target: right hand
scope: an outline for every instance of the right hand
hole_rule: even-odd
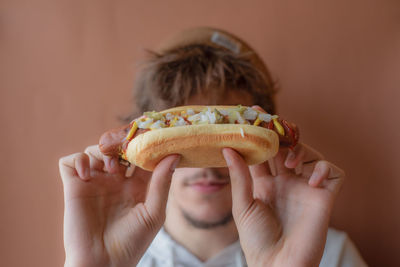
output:
[[[171,155],[160,161],[153,173],[145,171],[136,166],[131,177],[125,177],[126,167],[118,164],[118,159],[112,159],[102,155],[97,145],[86,148],[85,153],[77,153],[61,158],[59,162],[60,173],[63,182],[65,207],[64,216],[64,243],[66,254],[65,266],[135,266],[138,262],[165,221],[165,211],[172,174],[179,161],[179,155]]]
[[[293,151],[282,147],[272,161],[275,163],[269,166],[267,162],[256,165],[247,166],[243,158],[233,149],[225,148],[223,152],[229,168],[232,190],[232,212],[238,231],[240,241],[248,266],[318,266],[322,257],[331,213],[334,203],[345,177],[344,171],[330,162],[323,160],[322,154],[308,146],[300,142]],[[297,173],[296,168],[302,165],[302,170]],[[271,166],[275,165],[275,171]]]

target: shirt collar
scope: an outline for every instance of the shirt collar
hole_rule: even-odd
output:
[[[219,266],[246,266],[244,256],[240,246],[240,242],[238,240],[225,248],[212,258],[205,262],[201,262],[198,258],[191,253],[184,247],[178,243],[162,228],[156,236],[149,248],[148,251],[154,257],[170,262],[172,261],[174,266],[200,266],[204,267]]]

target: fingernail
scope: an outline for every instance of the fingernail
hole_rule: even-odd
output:
[[[229,154],[227,150],[228,149],[223,149],[223,155],[225,159],[225,162],[226,160],[228,166],[231,166],[232,164],[232,159],[231,159]]]
[[[85,168],[84,173],[84,177],[85,179],[89,179],[90,177],[90,169],[89,168]]]
[[[111,168],[114,168],[116,166],[116,162],[115,158],[112,158],[110,164]]]
[[[118,162],[116,158],[112,158],[111,161],[110,165],[111,169],[111,172],[115,172],[114,171],[116,172],[118,168]]]
[[[173,171],[175,170],[180,161],[181,156],[179,155],[178,155],[172,164],[170,170]]]
[[[296,154],[291,150],[289,150],[287,157],[286,162],[289,162],[295,159]]]
[[[290,150],[288,155],[288,159],[290,160],[294,160],[296,156],[296,153],[294,151]]]
[[[317,186],[318,179],[319,173],[319,169],[316,167],[318,166],[316,166],[310,178],[309,177],[309,181],[308,184],[312,186]]]
[[[104,159],[105,169],[109,172],[111,169],[111,158],[107,156],[105,156]]]

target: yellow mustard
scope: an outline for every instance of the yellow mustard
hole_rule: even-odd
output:
[[[257,126],[263,121],[261,120],[258,118],[257,118],[254,123],[254,124],[252,125]]]
[[[275,117],[273,120],[274,125],[276,128],[279,134],[283,136],[285,135],[285,132],[283,127]]]
[[[126,135],[126,140],[130,140],[134,135],[136,131],[138,128],[137,122],[135,120],[134,122],[131,129],[130,130],[127,136]]]

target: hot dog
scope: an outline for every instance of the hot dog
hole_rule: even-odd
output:
[[[222,155],[222,147],[232,147],[241,154],[248,165],[258,164],[267,160],[276,154],[280,146],[294,148],[299,140],[299,131],[297,126],[277,116],[239,105],[240,106],[185,106],[173,108],[159,112],[147,112],[127,125],[104,133],[99,140],[99,146],[102,153],[108,156],[120,158],[147,170],[153,170],[159,161],[169,154],[182,154],[178,167],[225,167],[226,163]]]

